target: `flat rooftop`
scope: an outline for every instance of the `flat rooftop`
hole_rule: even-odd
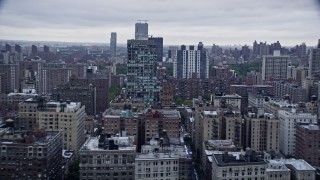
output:
[[[277,159],[273,160],[268,160],[268,163],[277,164],[281,165],[282,164],[289,165],[293,166],[296,170],[310,170],[315,171],[315,168],[314,168],[309,164],[305,161],[301,159]]]
[[[320,126],[318,125],[313,124],[310,124],[306,125],[299,125],[300,127],[310,130],[315,130],[319,131],[320,130]]]
[[[217,111],[203,111],[203,114],[206,115],[214,115],[212,116],[217,115],[218,115]]]
[[[115,145],[118,145],[118,149],[112,149],[112,151],[123,150],[123,151],[126,150],[136,151],[136,145],[133,145],[133,140],[131,143],[129,137],[114,137],[109,139],[115,140]],[[99,147],[99,137],[90,137],[85,143],[82,147],[81,150],[84,150],[89,151],[87,150],[94,151],[111,151],[108,149],[106,149],[102,147]]]

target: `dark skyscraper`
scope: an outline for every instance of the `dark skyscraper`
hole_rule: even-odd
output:
[[[32,45],[31,50],[31,54],[32,56],[36,56],[38,53],[38,47],[36,45]]]
[[[11,52],[12,48],[11,45],[7,44],[6,43],[5,48],[7,52]]]
[[[157,62],[162,62],[163,58],[163,38],[161,37],[151,37],[148,39],[154,41],[155,45],[156,43],[157,58]]]
[[[49,47],[45,45],[44,44],[43,50],[45,53],[49,53]]]
[[[15,51],[19,53],[23,52],[22,51],[22,47],[20,45],[16,44],[15,47]]]
[[[133,101],[142,102],[146,104],[155,104],[159,102],[159,96],[160,88],[157,83],[156,71],[157,69],[157,63],[156,44],[151,40],[128,40],[127,47],[128,54],[127,71],[127,85],[128,97],[131,97]]]
[[[117,40],[117,36],[116,32],[112,32],[111,34],[110,43],[110,51],[111,57],[116,57]]]

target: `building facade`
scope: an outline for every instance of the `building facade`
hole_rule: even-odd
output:
[[[20,131],[10,132],[10,130],[5,133],[0,135],[0,149],[1,147],[0,156],[1,160],[0,167],[0,175],[1,179],[39,179],[43,180],[52,179],[62,179],[62,133],[58,131]]]
[[[174,62],[173,75],[176,78],[198,78],[202,79],[209,78],[209,61],[208,57],[207,52],[203,47],[203,46],[202,42],[199,42],[198,46],[196,51],[194,46],[189,46],[188,50],[185,45],[182,45],[180,50],[177,51],[177,57]]]
[[[136,147],[133,143],[133,137],[109,137],[104,134],[100,134],[99,138],[97,137],[91,137],[86,141],[82,147],[79,152],[80,156],[80,180],[84,180],[93,179],[100,180],[109,179],[134,180],[135,172],[135,159]]]

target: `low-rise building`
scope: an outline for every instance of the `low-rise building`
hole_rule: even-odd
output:
[[[95,179],[121,179],[132,180],[134,179],[135,163],[135,159],[136,147],[133,143],[135,137],[110,137],[102,133],[99,137],[90,137],[85,143],[82,147],[79,152],[80,156],[80,180]]]
[[[165,145],[161,143],[163,142],[158,143],[154,143],[154,141],[150,141],[150,145],[146,145],[142,146],[141,153],[136,156],[135,161],[136,166],[135,167],[135,179],[150,179],[157,180],[155,179],[186,180],[192,180],[192,156],[189,152],[186,146],[176,145]]]
[[[248,148],[245,153],[239,154],[234,154],[226,152],[222,154],[213,154],[212,167],[212,179],[214,180],[233,179],[242,179],[240,178],[249,179],[264,179],[265,177],[266,172],[267,164],[263,158],[255,153],[256,152],[252,151]]]
[[[267,170],[268,179],[278,179],[276,180],[288,179],[288,170],[284,168],[281,172],[277,173],[271,172],[273,168],[269,168],[270,166],[274,166],[283,167],[284,164],[289,170],[290,168],[290,175],[289,179],[300,180],[315,180],[315,168],[314,168],[309,164],[303,160],[301,159],[275,159],[273,160],[268,160],[268,165],[269,170]]]

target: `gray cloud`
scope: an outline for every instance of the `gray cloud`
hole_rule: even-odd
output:
[[[255,40],[273,42],[277,40],[286,45],[294,45],[305,41],[309,45],[315,45],[320,34],[320,9],[316,0],[271,0],[267,1],[247,0],[226,0],[222,1],[214,0],[202,0],[198,1],[184,0],[96,0],[89,1],[69,0],[45,0],[41,1],[35,0],[8,0],[0,3],[0,39],[43,40],[90,42],[107,42],[112,31],[118,32],[118,42],[124,43],[134,37],[134,23],[139,19],[149,19],[149,34],[164,37],[165,44],[196,44],[199,40],[207,44],[250,44]]]

